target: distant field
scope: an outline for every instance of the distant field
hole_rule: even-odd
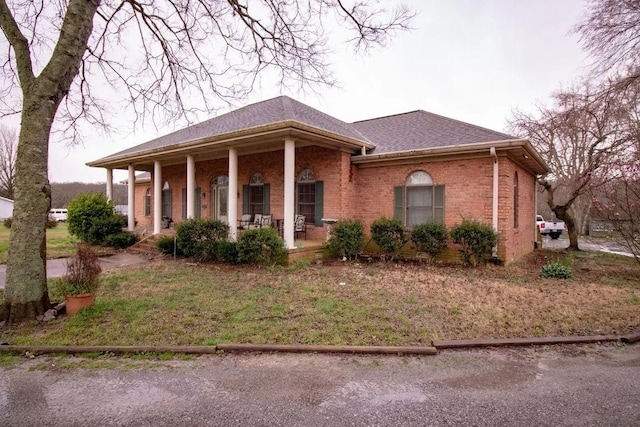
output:
[[[47,229],[47,258],[51,259],[69,256],[74,254],[76,250],[76,243],[79,241],[74,237],[69,235],[67,224],[60,222],[55,228]],[[10,234],[11,230],[0,224],[0,264],[6,263],[9,244]]]

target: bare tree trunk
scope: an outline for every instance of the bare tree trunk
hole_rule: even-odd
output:
[[[48,63],[37,78],[33,73],[30,47],[4,0],[0,0],[0,24],[15,53],[16,64],[23,95],[21,125],[17,152],[14,212],[7,263],[4,303],[0,308],[0,320],[6,320],[8,324],[34,318],[48,309],[49,301],[46,279],[46,220],[51,203],[51,193],[48,178],[48,153],[49,137],[55,115],[60,104],[67,95],[72,82],[77,75],[92,28],[92,22],[100,0],[70,0],[58,40]]]
[[[547,203],[549,207],[554,213],[557,218],[564,221],[569,237],[570,244],[568,249],[577,251],[580,250],[578,246],[578,231],[576,227],[576,223],[574,217],[570,214],[570,209],[575,197],[571,198],[565,205],[557,205],[554,200],[555,191],[552,186],[548,181],[543,181],[539,183],[547,190]]]
[[[27,318],[33,318],[44,313],[49,307],[46,272],[46,220],[50,206],[51,197],[47,166],[49,135],[55,112],[53,103],[36,96],[32,96],[24,100],[25,109],[22,114],[22,123],[18,148],[15,199],[6,275],[6,282],[12,285],[6,287],[4,298],[4,319],[10,323]]]

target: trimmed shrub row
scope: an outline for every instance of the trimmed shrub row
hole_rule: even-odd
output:
[[[247,230],[243,231],[236,242],[228,241],[229,226],[222,221],[209,219],[188,219],[178,224],[176,228],[175,246],[173,237],[162,237],[157,242],[157,246],[160,251],[167,254],[183,255],[201,262],[218,261],[233,264],[243,263],[252,264],[270,265],[283,264],[286,259],[286,251],[283,239],[279,237],[276,230],[272,228],[266,228]]]
[[[371,239],[376,243],[387,259],[392,260],[396,257],[404,245],[410,241],[414,243],[418,251],[427,253],[431,261],[446,248],[448,239],[450,235],[454,243],[459,244],[463,261],[467,264],[475,267],[491,258],[491,249],[498,243],[498,236],[491,227],[476,221],[465,220],[459,225],[452,227],[450,234],[444,225],[429,223],[418,225],[411,230],[406,229],[400,220],[394,219],[381,218],[374,221],[371,226]],[[332,236],[328,244],[329,249],[347,259],[353,259],[361,252],[363,241],[363,223],[359,220],[345,220],[337,223],[332,231]]]

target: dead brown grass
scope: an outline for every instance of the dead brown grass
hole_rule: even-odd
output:
[[[538,251],[520,262],[506,267],[490,266],[476,269],[448,265],[430,266],[414,263],[345,263],[337,261],[318,266],[268,269],[219,265],[190,265],[181,261],[163,261],[133,270],[127,269],[107,273],[94,308],[68,319],[61,319],[42,327],[22,327],[1,334],[4,341],[19,344],[138,344],[159,345],[214,344],[224,342],[247,343],[389,345],[428,345],[435,339],[512,338],[518,337],[623,334],[640,327],[640,271],[634,261],[612,256]],[[557,259],[569,264],[576,277],[572,280],[540,279],[539,274],[542,265]]]

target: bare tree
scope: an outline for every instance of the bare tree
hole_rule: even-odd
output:
[[[588,82],[573,89],[556,93],[553,97],[554,104],[550,107],[540,106],[536,115],[516,111],[510,125],[513,131],[530,139],[550,167],[551,172],[538,180],[539,184],[546,190],[548,206],[558,218],[564,221],[567,227],[571,249],[578,250],[578,232],[579,226],[573,208],[577,201],[588,197],[595,181],[596,171],[605,176],[609,158],[624,149],[628,143],[628,135],[621,132],[618,126],[618,120],[625,109],[623,100],[624,92],[605,91],[609,96],[602,96],[603,92],[600,87],[592,88]],[[583,209],[587,209],[591,206],[587,202]],[[581,212],[581,216],[586,216],[589,212]]]
[[[586,51],[596,60],[596,71],[602,75],[620,74],[624,75],[624,79],[616,79],[620,85],[628,84],[640,76],[640,0],[589,0],[587,12],[584,19],[573,29],[580,36],[581,42]]]
[[[12,128],[4,126],[0,126],[0,195],[13,200],[14,196],[16,161],[18,139],[16,130]]]
[[[640,153],[636,152],[630,159],[621,159],[614,161],[609,176],[604,178],[605,183],[594,189],[593,194],[594,207],[600,218],[605,220],[613,227],[615,239],[632,253],[637,262],[640,263]]]
[[[14,216],[8,257],[3,316],[9,323],[42,314],[48,305],[46,284],[45,223],[51,199],[47,170],[48,144],[55,117],[63,121],[72,138],[78,137],[78,121],[83,119],[96,126],[108,127],[109,103],[98,95],[105,92],[103,84],[110,85],[125,98],[134,111],[136,120],[160,117],[164,120],[187,115],[195,109],[212,109],[211,99],[233,100],[248,93],[263,72],[273,72],[281,83],[295,82],[303,87],[310,83],[332,84],[333,80],[327,66],[330,50],[328,32],[339,24],[349,29],[356,50],[385,44],[395,32],[407,28],[413,14],[404,5],[387,11],[366,1],[326,0],[291,1],[287,0],[154,0],[74,0],[62,1],[30,0],[0,0],[0,25],[8,46],[1,49],[0,100],[6,113],[20,113],[21,124],[17,156]],[[195,95],[199,101],[190,101]]]

